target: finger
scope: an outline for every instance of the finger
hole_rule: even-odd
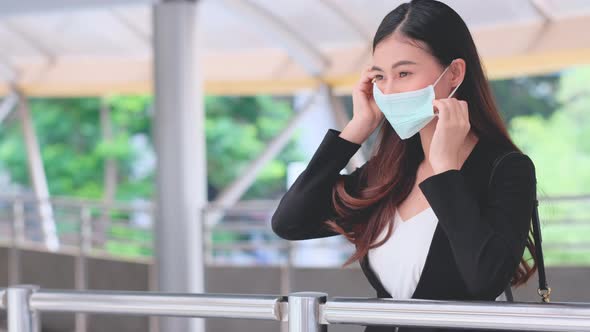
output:
[[[461,114],[461,105],[459,105],[459,101],[455,98],[451,98],[450,100],[449,98],[449,109],[451,109],[451,116],[455,122],[456,123],[461,124],[463,121],[463,117]]]
[[[440,118],[440,108],[439,110],[440,103],[436,99],[432,101],[433,106],[433,110],[434,114]]]
[[[443,108],[444,108],[446,114],[446,118],[449,124],[450,123],[454,123],[456,120],[456,116],[454,108],[454,106],[451,101],[452,100],[446,99],[442,99],[441,102],[444,106]]]
[[[462,101],[455,98],[451,98],[451,102],[453,111],[454,120],[461,124],[464,124],[465,120],[464,110],[463,108]]]
[[[434,99],[433,101],[434,113],[439,117],[443,116],[442,115],[441,112],[442,112],[441,110],[444,106],[441,101],[440,99]]]
[[[370,72],[370,68],[368,68],[362,72],[359,81],[357,85],[357,89],[362,92],[366,94],[368,94],[372,93],[372,85],[373,87],[372,81],[376,73]]]
[[[367,67],[362,71],[361,76],[361,80],[364,84],[365,83],[369,82],[374,78],[375,74],[371,69],[372,67],[371,65],[367,65]]]
[[[463,125],[465,122],[464,112],[462,104],[462,101],[459,100],[455,98],[451,98],[453,99],[452,104],[453,102],[453,107],[456,119],[457,120],[459,124]]]
[[[375,77],[378,74],[371,70],[371,67],[367,67],[361,74],[361,76],[359,82],[359,86],[366,90],[367,89],[373,85]]]
[[[468,124],[469,124],[469,116],[468,105],[466,101],[462,100],[459,103],[461,107],[461,113],[464,121]]]
[[[432,103],[433,107],[433,111],[434,115],[438,117],[439,115],[438,103],[437,100],[433,100]]]
[[[449,120],[448,117],[448,113],[446,109],[446,105],[440,100],[434,100],[433,103],[436,108],[438,111],[438,115],[439,121],[445,122],[445,123]]]

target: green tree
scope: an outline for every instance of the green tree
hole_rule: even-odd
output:
[[[97,125],[99,101],[95,98],[77,98],[75,99],[56,99],[52,100],[42,99],[31,100],[30,104],[34,125],[38,132],[38,140],[41,147],[50,193],[57,195],[65,195],[92,198],[100,197],[103,165],[100,156],[94,152],[100,141],[100,129]],[[7,169],[13,181],[24,186],[29,186],[28,170],[26,160],[26,152],[20,122],[14,112],[12,117],[3,124],[0,133],[0,162],[3,168]]]
[[[215,188],[222,188],[238,177],[251,160],[257,157],[265,149],[265,144],[278,135],[293,115],[293,111],[288,103],[284,101],[279,101],[267,96],[239,97],[211,96],[206,99],[207,118],[206,124],[209,179]],[[267,164],[259,175],[255,183],[244,196],[245,199],[256,198],[272,198],[284,192],[285,188],[287,162],[298,160],[302,160],[303,156],[299,154],[292,139],[279,156]]]
[[[515,141],[535,162],[538,182],[539,195],[544,196],[573,195],[588,195],[590,184],[590,136],[590,114],[587,109],[590,104],[590,88],[587,83],[590,79],[590,67],[580,67],[562,71],[557,87],[555,97],[559,107],[546,118],[540,114],[515,116],[510,123],[510,131]],[[579,201],[559,202],[545,201],[540,204],[540,213],[543,224],[543,244],[548,246],[545,251],[547,265],[590,265],[590,251],[587,246],[590,229],[590,214],[586,203]]]
[[[118,169],[118,185],[117,198],[124,200],[138,197],[151,198],[154,191],[154,169],[149,169],[139,174],[135,171],[142,156],[153,154],[151,96],[114,96],[105,100],[111,110],[113,137],[108,141],[102,138],[100,123],[100,112],[101,102],[98,98],[34,99],[30,101],[31,111],[42,151],[51,195],[70,196],[97,199],[102,197],[104,188],[103,182],[104,162],[107,158],[116,160]],[[209,184],[212,188],[219,190],[238,177],[250,160],[254,159],[264,148],[266,143],[279,133],[293,114],[289,103],[267,96],[239,97],[207,96],[205,100],[206,116],[206,135]],[[0,167],[8,171],[13,181],[26,187],[29,183],[24,142],[18,117],[13,116],[1,126],[0,133]],[[287,162],[301,158],[291,142],[275,160],[271,161],[263,170],[244,198],[267,198],[277,195],[284,190]],[[132,142],[139,137],[144,138],[148,145],[138,147]]]
[[[559,108],[559,103],[555,96],[559,85],[560,79],[559,74],[546,75],[514,78],[491,81],[491,87],[501,113],[507,124],[514,118],[523,115],[539,115],[545,118],[549,117],[555,110]]]
[[[535,160],[540,188],[548,195],[587,194],[590,183],[590,138],[590,113],[587,108],[590,103],[590,87],[583,83],[590,81],[590,67],[584,67],[565,71],[561,75],[555,97],[559,106],[550,116],[544,117],[540,114],[517,116],[510,123],[510,132],[516,143]]]

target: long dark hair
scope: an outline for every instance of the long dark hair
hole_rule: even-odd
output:
[[[337,219],[325,221],[329,227],[343,235],[356,246],[356,251],[342,266],[348,265],[357,260],[363,259],[370,249],[380,246],[391,236],[393,226],[390,221],[393,217],[397,206],[407,198],[416,180],[416,171],[424,157],[419,134],[407,140],[401,140],[388,122],[383,120],[373,156],[360,172],[359,181],[346,187],[342,176],[333,188],[332,199],[336,211]],[[472,37],[465,22],[452,8],[441,2],[433,0],[414,0],[410,2],[402,4],[386,15],[378,28],[373,41],[373,52],[379,43],[396,32],[425,46],[425,50],[432,54],[443,67],[448,66],[453,59],[460,58],[466,62],[466,71],[464,80],[454,96],[468,102],[471,128],[478,137],[506,148],[520,151],[512,141],[499,113]],[[510,282],[515,286],[522,285],[532,276],[536,269],[535,250],[532,237],[529,231],[526,246],[533,257],[533,264],[532,268],[523,257]],[[373,243],[386,226],[388,228],[386,237],[377,243]],[[358,222],[359,218],[364,218],[367,222]],[[352,231],[345,231],[346,227]]]

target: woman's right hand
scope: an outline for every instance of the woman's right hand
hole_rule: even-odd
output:
[[[371,70],[372,65],[368,65],[361,74],[359,81],[352,91],[353,107],[353,118],[342,131],[340,136],[354,143],[361,144],[368,138],[381,122],[383,118],[383,114],[378,107],[373,96],[373,85],[372,81],[375,75]]]

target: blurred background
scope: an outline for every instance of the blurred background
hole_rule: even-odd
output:
[[[372,37],[382,17],[403,1],[383,0],[211,0],[189,1],[123,0],[0,0],[0,265],[0,286],[28,283],[50,288],[265,294],[287,294],[293,291],[322,291],[334,296],[375,296],[358,266],[339,268],[355,249],[340,237],[291,242],[276,237],[270,227],[270,218],[279,200],[303,169],[329,128],[342,129],[353,113],[350,92],[363,66],[370,61]],[[590,290],[578,287],[590,277],[590,0],[505,0],[489,1],[447,0],[448,4],[465,19],[476,41],[501,112],[515,142],[534,160],[537,170],[545,260],[556,301],[589,301]],[[158,325],[153,318],[84,315],[44,314],[43,329],[49,331],[157,331]],[[281,326],[277,322],[206,319],[206,331],[277,331]],[[349,171],[367,161],[373,142],[371,138],[347,165]],[[536,275],[526,287],[515,289],[516,300],[535,300]],[[336,326],[335,331],[360,331],[360,327]]]

